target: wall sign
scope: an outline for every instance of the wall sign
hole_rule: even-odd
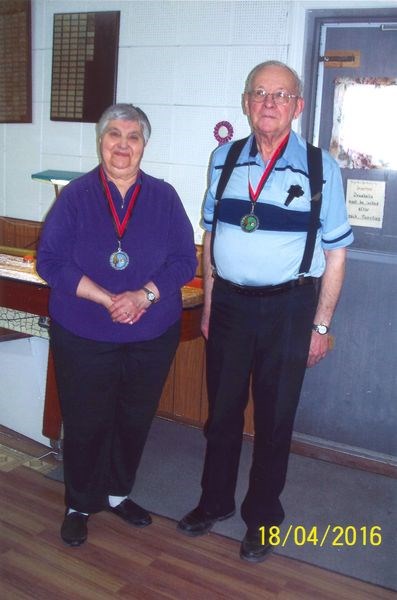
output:
[[[356,226],[362,226],[382,229],[383,225],[383,218],[385,198],[385,181],[362,180],[348,179],[347,184],[347,204],[350,224]]]
[[[51,120],[64,121],[97,122],[104,110],[115,102],[116,94],[120,11],[115,12],[99,12],[54,14],[51,102]]]

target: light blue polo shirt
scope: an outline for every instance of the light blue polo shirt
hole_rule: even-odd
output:
[[[255,204],[255,211],[260,223],[258,230],[248,233],[240,228],[240,220],[251,208],[248,189],[248,180],[255,191],[266,166],[257,150],[253,134],[247,140],[223,194],[219,214],[214,245],[214,256],[217,273],[223,278],[238,284],[255,286],[274,285],[297,278],[304,251],[309,220],[311,196],[308,173],[306,143],[304,139],[295,132],[291,132],[285,151],[278,160]],[[323,196],[320,217],[321,226],[317,233],[313,258],[310,270],[306,275],[320,278],[325,268],[324,250],[348,246],[354,239],[348,220],[341,176],[339,167],[329,153],[323,150]],[[220,146],[213,152],[210,167],[210,184],[205,198],[202,224],[205,230],[212,231],[216,192],[223,165],[231,143]]]

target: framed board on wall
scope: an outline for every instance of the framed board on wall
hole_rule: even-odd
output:
[[[0,123],[32,123],[32,118],[31,34],[31,0],[1,0],[0,5]]]
[[[116,95],[119,31],[120,11],[113,12],[99,12],[54,14],[51,101],[51,120],[58,121],[97,122],[104,110],[115,102]]]

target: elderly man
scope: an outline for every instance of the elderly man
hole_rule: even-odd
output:
[[[270,549],[268,533],[270,527],[280,525],[285,515],[279,498],[285,483],[293,424],[306,367],[314,365],[326,356],[329,346],[329,331],[344,279],[346,248],[353,239],[346,212],[342,183],[339,168],[327,152],[316,149],[291,130],[291,125],[304,108],[300,81],[294,70],[276,60],[258,64],[248,76],[243,98],[245,111],[253,132],[246,140],[220,146],[213,154],[210,169],[210,184],[205,198],[203,223],[206,230],[204,243],[205,299],[202,330],[207,340],[207,376],[209,403],[209,416],[205,429],[207,447],[202,480],[202,493],[198,506],[179,522],[178,529],[187,535],[198,536],[208,532],[216,522],[232,516],[235,511],[235,491],[242,440],[245,410],[251,384],[254,407],[255,440],[248,489],[241,508],[241,515],[248,528],[240,549],[241,558],[254,562],[263,561]]]

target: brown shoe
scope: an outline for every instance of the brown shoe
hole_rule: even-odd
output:
[[[215,517],[209,513],[205,512],[201,508],[197,507],[186,515],[178,522],[177,529],[186,535],[194,537],[203,535],[210,531],[216,522],[224,520],[233,516],[235,512],[234,510],[227,514],[219,517]]]
[[[86,541],[88,532],[87,529],[87,523],[89,516],[78,512],[73,512],[64,515],[65,517],[61,527],[61,537],[66,544],[76,547],[81,545]]]
[[[131,498],[127,498],[115,507],[108,506],[107,510],[115,514],[133,526],[141,528],[149,525],[152,523],[152,519],[149,513],[145,509],[141,507],[130,499]]]
[[[258,528],[250,529],[249,527],[240,547],[240,558],[250,562],[263,562],[273,550],[273,546],[269,543],[263,544],[262,535]]]

